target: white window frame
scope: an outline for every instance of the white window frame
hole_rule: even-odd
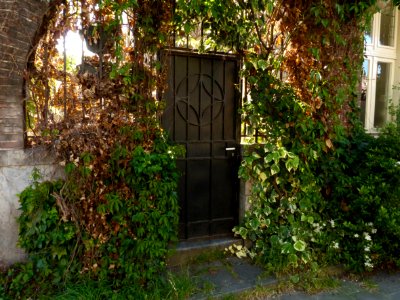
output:
[[[396,63],[397,59],[398,26],[399,14],[398,9],[395,8],[394,46],[389,46],[381,45],[379,41],[380,26],[381,20],[381,13],[376,13],[373,18],[371,32],[371,43],[365,45],[365,60],[369,60],[369,67],[367,77],[367,88],[364,127],[367,132],[373,133],[377,133],[378,129],[374,127],[375,109],[376,79],[378,62],[390,63],[390,69],[388,95],[388,101],[393,98],[393,89],[391,88],[394,84],[395,77],[398,67]],[[386,119],[389,120],[389,111],[386,111],[387,116]]]
[[[367,92],[366,96],[365,119],[365,128],[368,132],[375,133],[377,132],[377,128],[374,127],[375,111],[375,98],[376,90],[377,68],[379,62],[388,63],[390,64],[389,85],[388,91],[387,100],[388,101],[393,98],[393,90],[391,87],[393,86],[395,69],[395,60],[391,59],[384,58],[378,57],[368,57],[367,55],[366,60],[369,60],[369,73],[367,77]],[[386,114],[386,119],[389,120],[389,113],[387,109]]]

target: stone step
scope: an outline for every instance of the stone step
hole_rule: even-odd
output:
[[[193,260],[200,255],[210,253],[213,251],[219,250],[223,251],[226,247],[227,248],[233,244],[239,245],[243,245],[243,240],[239,239],[231,238],[220,238],[216,239],[206,239],[183,241],[179,241],[176,247],[175,251],[172,255],[167,261],[168,267],[172,267],[184,265],[189,263]]]

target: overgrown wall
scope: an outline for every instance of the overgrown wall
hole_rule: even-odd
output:
[[[23,93],[24,73],[27,63],[27,59],[33,48],[34,40],[47,9],[47,1],[37,0],[0,0],[0,149],[20,149],[24,147],[23,130],[24,119],[23,116],[23,103],[24,97]]]
[[[61,169],[56,166],[53,162],[53,157],[48,151],[41,149],[32,149],[24,150],[20,150],[0,150],[0,266],[10,264],[24,258],[24,253],[17,247],[18,229],[16,219],[19,213],[18,209],[19,204],[17,195],[27,186],[31,183],[31,175],[34,168],[38,168],[45,179],[62,177]]]
[[[18,229],[15,218],[18,214],[18,201],[17,194],[23,190],[29,183],[32,170],[36,166],[48,177],[54,176],[57,168],[53,164],[51,157],[41,150],[24,150],[24,74],[27,64],[27,60],[34,47],[35,40],[48,9],[48,1],[40,0],[0,0],[0,265],[14,262],[23,259],[24,255],[17,247]]]

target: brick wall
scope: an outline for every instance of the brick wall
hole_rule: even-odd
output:
[[[25,256],[22,250],[17,247],[18,229],[16,218],[19,213],[19,204],[17,195],[30,183],[30,175],[34,167],[39,168],[47,178],[57,177],[58,168],[53,162],[51,154],[39,149],[24,149],[24,76],[24,71],[27,66],[28,55],[32,52],[34,41],[38,39],[39,29],[46,20],[45,16],[48,11],[48,0],[0,0],[0,267],[22,260]],[[57,0],[51,0],[52,4]]]
[[[0,0],[0,149],[21,149],[24,145],[23,87],[23,74],[26,67],[27,57],[32,50],[34,37],[41,24],[47,8],[47,2],[42,0]]]

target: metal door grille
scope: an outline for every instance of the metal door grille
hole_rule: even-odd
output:
[[[237,224],[238,210],[238,199],[237,152],[240,135],[237,110],[239,94],[235,86],[238,81],[238,62],[235,57],[216,55],[199,55],[191,53],[177,52],[172,52],[168,55],[169,63],[169,86],[166,96],[167,105],[163,118],[163,126],[169,132],[171,140],[186,147],[186,157],[178,161],[178,165],[182,173],[179,192],[181,209],[180,222],[180,238],[185,239],[201,237],[213,237],[231,235],[233,226]]]

